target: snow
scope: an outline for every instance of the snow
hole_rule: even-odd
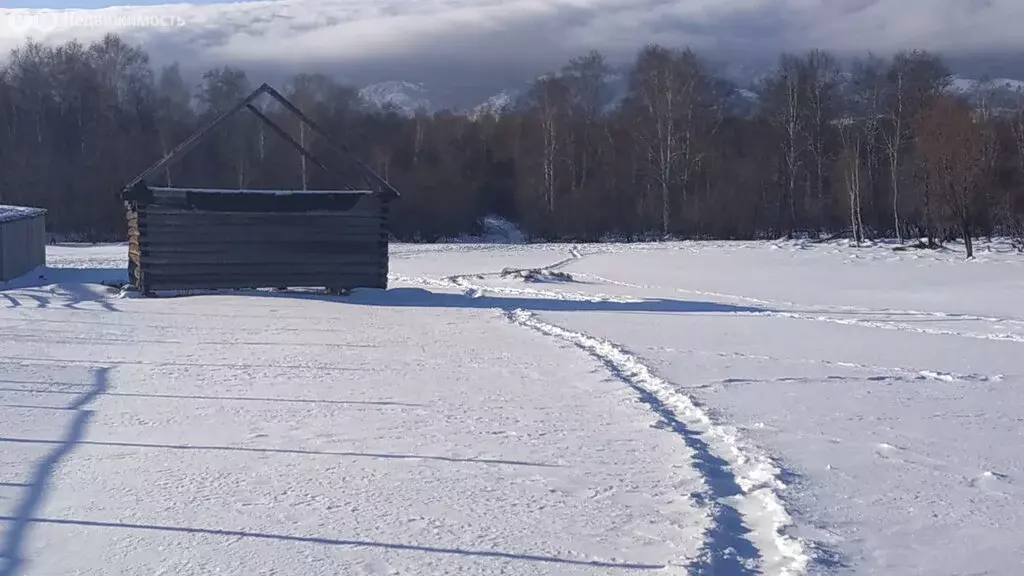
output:
[[[979,242],[975,259],[965,262],[962,250],[894,252],[886,242],[855,249],[839,242],[783,241],[583,245],[472,244],[392,245],[391,290],[358,290],[346,298],[306,293],[245,292],[153,299],[129,297],[110,287],[124,282],[125,246],[51,245],[46,269],[0,290],[0,574],[350,574],[640,574],[912,574],[1017,573],[1024,550],[1024,467],[1018,446],[1024,430],[1024,379],[1017,355],[1024,340],[1024,258],[1004,242]]]
[[[502,217],[490,215],[480,219],[481,232],[477,235],[468,235],[452,238],[449,242],[462,243],[485,244],[521,244],[527,242],[527,237],[516,224]]]
[[[38,208],[7,205],[0,204],[0,223],[35,217],[45,214],[45,210]]]
[[[1024,81],[1006,78],[995,78],[984,81],[953,76],[949,90],[956,93],[970,93],[979,91],[990,88],[1004,89],[1013,92],[1024,92]]]
[[[421,83],[396,80],[392,80],[369,85],[359,89],[359,95],[362,99],[373,107],[382,108],[386,106],[393,106],[398,111],[408,116],[413,116],[420,110],[425,110],[429,113],[434,111],[435,107],[430,100],[429,90]]]
[[[754,91],[749,89],[743,88],[738,88],[737,91],[738,95],[747,100],[751,102],[758,102],[760,99],[759,95]]]
[[[495,117],[500,117],[509,108],[514,105],[516,99],[520,96],[519,91],[515,91],[507,89],[489,97],[483,102],[472,109],[468,115],[471,119],[476,120],[488,115]]]

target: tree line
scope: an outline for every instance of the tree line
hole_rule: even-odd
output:
[[[984,96],[970,103],[950,92],[951,72],[938,55],[907,50],[888,58],[869,55],[844,66],[830,53],[783,54],[774,70],[746,91],[725,79],[706,59],[692,49],[647,45],[628,68],[624,94],[614,94],[609,63],[596,51],[573,59],[560,70],[537,79],[522,96],[499,113],[470,116],[448,112],[407,114],[367,106],[355,89],[318,74],[297,74],[283,90],[289,99],[404,194],[394,211],[393,234],[402,241],[429,241],[478,231],[483,215],[499,215],[519,224],[530,237],[551,240],[647,239],[667,237],[733,239],[849,234],[856,240],[875,237],[923,238],[928,243],[995,233],[1022,236],[1024,217],[1024,107]],[[185,81],[177,65],[154,69],[146,52],[112,35],[90,45],[74,42],[52,47],[30,41],[14,51],[0,72],[0,202],[45,207],[52,232],[87,240],[120,240],[125,236],[124,209],[118,194],[123,184],[199,128],[246,96],[255,86],[243,70],[226,66],[206,72],[195,87]],[[356,182],[352,166],[340,176],[316,169],[252,115],[244,112],[150,184],[218,188],[329,189]],[[263,102],[263,112],[319,156],[330,159],[330,148],[283,111]]]

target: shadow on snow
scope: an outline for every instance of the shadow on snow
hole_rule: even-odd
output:
[[[167,532],[200,535],[290,542],[331,546],[353,547],[442,554],[460,556],[490,558],[570,565],[598,568],[613,568],[643,570],[663,570],[665,565],[583,560],[536,554],[481,550],[475,550],[361,540],[295,536],[282,534],[164,525],[49,518],[31,518],[32,522],[44,524]],[[11,517],[0,516],[0,521],[11,521]]]
[[[556,468],[562,465],[527,461],[487,458],[456,457],[429,455],[369,452],[314,450],[294,448],[273,448],[214,445],[148,443],[119,441],[95,441],[77,440],[74,445],[128,448],[192,451],[237,452],[263,454],[276,454],[367,458],[389,460],[438,461],[460,463],[518,466],[548,468]],[[11,437],[0,437],[0,443],[64,446],[64,440],[31,439]],[[70,408],[50,408],[58,410],[69,410]]]
[[[42,267],[18,278],[5,282],[0,282],[0,295],[6,308],[32,307],[37,308],[51,308],[55,297],[61,300],[60,307],[70,309],[78,309],[80,304],[88,302],[96,303],[106,311],[115,312],[119,310],[108,300],[109,293],[102,287],[122,286],[128,282],[127,268],[60,268]],[[18,294],[3,293],[8,290],[19,290]],[[44,286],[51,289],[40,290]]]
[[[366,457],[429,460],[490,464],[547,466],[543,464],[516,461],[393,454],[335,453],[295,450],[250,448],[217,446],[155,445],[132,443],[87,441],[83,438],[95,411],[86,408],[100,396],[108,393],[110,367],[94,370],[93,384],[63,409],[75,414],[60,440],[27,440],[3,437],[0,441],[50,445],[55,446],[35,467],[28,482],[3,482],[0,486],[26,491],[13,515],[0,516],[0,522],[7,523],[0,545],[0,576],[14,576],[22,572],[25,565],[24,549],[29,528],[34,524],[43,524],[182,533],[220,537],[242,538],[332,546],[370,548],[566,565],[643,570],[661,570],[665,565],[574,559],[548,555],[490,550],[476,550],[363,540],[339,539],[195,527],[98,521],[86,519],[60,519],[39,517],[39,511],[61,462],[79,445],[100,445],[197,450],[235,450],[259,452],[361,456]]]
[[[473,297],[462,293],[434,292],[420,288],[393,288],[387,290],[357,289],[347,296],[336,296],[315,292],[291,291],[250,291],[224,292],[230,294],[274,298],[288,298],[314,300],[365,306],[423,308],[498,309],[509,310],[519,309],[537,312],[610,312],[655,313],[763,313],[767,309],[710,302],[666,299],[647,299],[636,301],[556,299],[537,297],[496,296],[482,295]]]
[[[0,576],[13,576],[22,572],[20,568],[24,562],[23,549],[29,525],[39,509],[54,474],[63,459],[81,442],[87,427],[95,412],[84,408],[109,389],[109,368],[102,368],[94,372],[93,385],[87,392],[79,396],[67,406],[68,411],[74,411],[74,416],[62,439],[53,442],[56,446],[33,470],[32,476],[25,489],[27,493],[19,504],[14,517],[5,518],[10,524],[6,529],[0,547]]]

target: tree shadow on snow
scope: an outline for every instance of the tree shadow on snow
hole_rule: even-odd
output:
[[[323,537],[202,527],[100,521],[88,519],[48,518],[39,515],[56,473],[64,459],[78,446],[89,445],[184,450],[221,450],[293,454],[312,454],[411,460],[432,460],[488,465],[555,466],[539,463],[479,458],[464,458],[410,454],[335,452],[289,449],[271,449],[224,446],[161,445],[125,442],[102,442],[85,440],[85,432],[95,412],[88,406],[101,396],[110,394],[109,367],[94,371],[92,384],[82,393],[78,394],[68,406],[59,408],[74,414],[60,439],[51,440],[0,438],[0,443],[8,442],[52,446],[42,460],[36,464],[27,482],[3,482],[0,486],[20,491],[15,511],[0,516],[0,524],[5,524],[5,531],[0,534],[0,576],[17,576],[27,565],[26,542],[29,528],[40,524],[124,530],[136,532],[161,532],[308,545],[421,553],[559,565],[640,570],[663,570],[665,565],[636,562],[593,560],[522,551],[510,551],[433,546],[410,543]]]
[[[36,308],[53,308],[56,300],[58,306],[71,309],[78,309],[81,304],[89,302],[95,303],[105,310],[115,312],[119,310],[107,300],[111,296],[110,287],[120,287],[128,282],[127,268],[61,268],[41,267],[29,273],[6,282],[0,282],[0,306],[11,308],[29,307]],[[16,293],[5,292],[17,289]]]
[[[127,267],[108,268],[104,267],[88,268],[58,267],[42,266],[22,276],[0,283],[0,291],[15,289],[34,288],[58,284],[72,286],[93,284],[119,287],[128,283],[128,272]]]
[[[32,523],[79,527],[117,529],[141,532],[161,532],[220,537],[235,539],[250,539],[259,541],[307,544],[326,546],[426,553],[467,557],[543,563],[594,568],[603,568],[662,571],[667,567],[663,564],[657,564],[579,559],[542,554],[493,550],[480,550],[380,541],[303,536],[275,533],[183,526],[54,518],[37,518],[31,518]],[[13,521],[12,517],[0,515],[0,521]]]
[[[312,455],[329,455],[383,459],[426,460],[474,464],[553,467],[558,465],[508,460],[385,453],[336,452],[290,449],[258,448],[230,446],[163,445],[128,442],[102,442],[85,440],[86,431],[94,415],[91,404],[102,396],[110,394],[110,367],[94,370],[91,385],[75,396],[69,405],[58,408],[73,414],[61,438],[52,440],[0,438],[0,443],[12,443],[53,446],[34,467],[26,482],[2,482],[0,486],[19,491],[14,511],[0,516],[0,523],[6,526],[0,537],[0,576],[17,576],[27,565],[26,541],[29,529],[34,525],[43,524],[175,533],[260,540],[270,542],[399,551],[590,567],[644,570],[662,570],[665,565],[568,558],[544,554],[429,546],[410,543],[334,538],[212,528],[98,521],[87,519],[61,519],[40,517],[39,513],[61,464],[76,448],[83,445],[182,450],[203,450]]]
[[[25,561],[24,550],[27,532],[33,518],[41,508],[54,477],[61,463],[81,442],[94,414],[88,405],[109,390],[109,368],[102,368],[93,372],[93,382],[91,387],[84,393],[76,397],[65,409],[74,414],[61,439],[52,441],[54,448],[36,465],[28,482],[24,483],[23,493],[14,515],[3,518],[8,524],[0,542],[0,576],[15,576],[21,573],[21,569]]]

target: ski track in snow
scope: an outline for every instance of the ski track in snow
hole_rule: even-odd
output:
[[[714,424],[708,414],[668,382],[656,376],[635,356],[612,343],[539,320],[531,313],[521,310],[506,313],[511,322],[574,345],[602,362],[610,372],[636,390],[648,404],[665,419],[665,423],[682,436],[694,453],[694,465],[704,476],[715,524],[708,532],[704,559],[694,568],[697,573],[754,573],[759,558],[762,572],[784,575],[804,574],[811,559],[803,542],[786,534],[793,521],[775,491],[787,488],[779,478],[780,471],[767,456],[743,445],[733,428]],[[769,540],[770,549],[765,541],[757,548],[753,540]],[[744,526],[754,534],[749,538],[742,534]],[[759,533],[770,531],[770,539]]]
[[[674,289],[678,292],[721,299],[737,300],[767,308],[756,312],[735,312],[742,314],[830,323],[842,325],[933,335],[1024,343],[1024,334],[1006,333],[982,333],[919,327],[893,321],[841,318],[804,311],[785,311],[766,309],[770,307],[784,308],[788,304],[733,295],[685,289]],[[482,273],[451,276],[441,280],[417,277],[413,278],[397,275],[389,275],[394,280],[445,288],[461,288],[473,295],[486,291],[498,294],[535,297],[572,301],[638,303],[644,299],[550,290],[502,287],[482,287],[472,284],[469,279],[495,277],[501,273]],[[849,308],[850,312],[865,314],[902,314],[1008,324],[1020,322],[1014,319],[1006,319],[946,313],[919,313],[911,311],[889,311]],[[595,275],[577,274],[581,276],[621,286],[642,289],[659,289],[659,287],[638,285],[615,281]]]
[[[658,351],[733,359],[755,360],[776,363],[826,366],[844,369],[854,369],[872,373],[866,380],[936,381],[951,383],[956,382],[1002,382],[1005,378],[1005,374],[982,374],[976,373],[964,374],[927,369],[875,365],[855,362],[818,359],[804,359],[784,358],[760,354],[751,354],[731,351],[727,352],[691,349],[680,349],[661,347],[653,349]],[[790,382],[803,380],[787,378],[778,378],[770,380],[724,379],[691,388],[706,388],[718,385],[742,384],[771,381],[776,382]],[[810,378],[808,382],[821,380],[819,378]]]
[[[637,357],[617,344],[539,320],[531,311],[503,310],[509,321],[573,345],[599,360],[612,374],[633,388],[694,451],[694,466],[700,470],[706,482],[710,514],[716,520],[706,536],[704,559],[692,567],[697,573],[748,573],[758,562],[763,573],[791,575],[805,573],[819,549],[815,542],[791,537],[785,531],[793,522],[777,492],[787,488],[780,479],[782,472],[764,453],[744,445],[732,427],[716,425],[696,403],[678,390],[685,389],[659,378]],[[675,292],[749,304],[763,310],[732,314],[792,319],[915,333],[1024,343],[1023,334],[993,332],[983,333],[919,327],[896,321],[843,318],[834,314],[899,315],[984,322],[997,326],[1024,325],[1024,320],[944,312],[865,308],[852,306],[803,306],[798,304],[709,291],[673,288]],[[643,302],[642,298],[546,289],[478,285],[472,281],[502,278],[502,271],[455,275],[440,279],[393,276],[395,280],[441,288],[462,290],[468,297],[480,297],[487,293],[587,302]],[[966,382],[1000,382],[1004,375],[962,374],[932,370],[821,360],[793,361],[872,371],[871,380]],[[624,282],[593,274],[573,272],[573,276],[605,284],[644,290],[667,290],[661,287]],[[587,256],[572,246],[569,257],[546,266],[524,269],[544,272],[561,269]],[[738,353],[689,350],[684,352],[731,357]],[[691,388],[744,383],[728,379]],[[768,356],[755,359],[782,361]],[[750,528],[749,538],[741,533]]]
[[[841,318],[829,315],[837,313],[853,313],[865,315],[899,315],[983,322],[1000,325],[1024,326],[1024,320],[1013,318],[1003,318],[956,313],[890,309],[874,309],[851,306],[825,306],[809,307],[792,302],[767,300],[739,295],[682,288],[672,288],[676,292],[698,296],[743,302],[764,309],[757,312],[745,312],[751,315],[830,323],[841,325],[907,332],[913,332],[921,334],[1024,343],[1024,334],[1008,332],[993,332],[983,333],[914,326],[896,321]],[[493,293],[518,296],[529,296],[572,301],[636,303],[644,299],[550,290],[502,287],[487,287],[486,290]],[[453,287],[465,289],[476,295],[482,288],[471,283],[472,278],[482,279],[500,277],[500,271],[450,276],[440,281],[424,278],[408,278],[395,275],[393,279],[439,287]],[[590,273],[574,273],[581,278],[588,278],[598,282],[624,287],[645,290],[667,290],[663,287],[625,282]],[[558,270],[587,256],[572,246],[569,257],[536,269],[543,271]]]
[[[1024,320],[1013,318],[1003,318],[944,312],[931,312],[891,309],[874,309],[850,306],[818,306],[824,310],[819,312],[797,303],[781,301],[772,301],[739,295],[680,288],[672,288],[677,292],[691,295],[743,302],[766,308],[763,312],[754,312],[748,313],[764,316],[831,323],[843,325],[926,334],[988,340],[994,340],[1024,343],[1024,334],[1001,332],[982,333],[919,327],[895,321],[881,320],[869,320],[828,316],[829,313],[853,313],[867,315],[900,315],[983,322],[1001,325],[1015,325],[1024,326]],[[579,273],[578,276],[609,284],[630,288],[650,290],[666,290],[662,287],[624,282],[593,274]],[[780,311],[779,308],[793,308],[794,310]]]
[[[766,454],[744,444],[733,427],[716,424],[704,410],[672,384],[657,376],[637,357],[614,343],[544,322],[531,313],[520,309],[505,309],[504,313],[509,322],[574,345],[605,365],[609,372],[634,389],[663,420],[663,424],[681,436],[693,453],[693,465],[703,476],[707,492],[698,499],[706,504],[714,521],[707,533],[703,556],[691,569],[696,574],[743,574],[764,573],[792,576],[805,574],[812,559],[809,544],[785,533],[794,523],[777,493],[785,489],[780,470]],[[435,287],[461,289],[470,299],[491,293],[591,302],[642,302],[642,299],[547,290],[484,286],[473,284],[470,279],[500,276],[501,272],[453,275],[440,280],[391,274],[393,280]],[[586,256],[573,247],[569,257],[535,270],[552,271],[582,259]]]

